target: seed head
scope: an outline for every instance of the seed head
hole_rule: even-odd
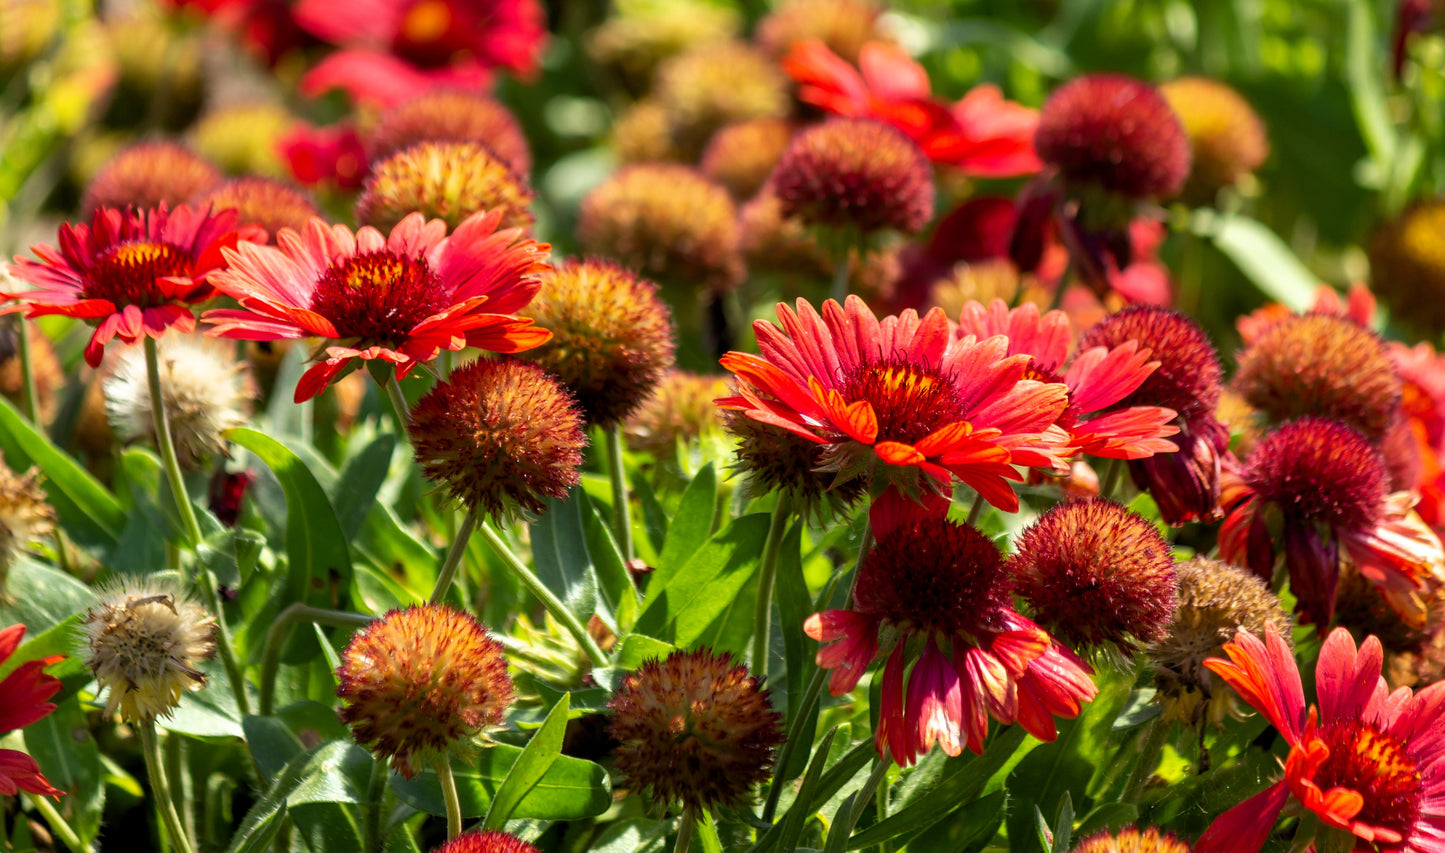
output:
[[[747,802],[755,786],[769,777],[776,747],[782,744],[781,715],[773,710],[760,682],[730,656],[702,648],[692,651],[677,651],[665,658],[648,661],[637,672],[627,675],[609,705],[614,715],[610,735],[620,743],[614,754],[617,772],[635,789],[643,790],[664,807],[679,802],[690,808],[733,807]]]
[[[102,593],[100,602],[89,610],[81,620],[86,643],[86,661],[101,689],[109,689],[106,712],[108,716],[119,710],[122,719],[130,723],[170,716],[184,692],[198,690],[206,684],[206,676],[197,668],[214,654],[214,617],[170,583],[147,577],[129,578]]]
[[[756,119],[723,126],[712,138],[703,154],[699,167],[703,174],[727,188],[736,200],[745,200],[754,196],[763,186],[789,145],[793,131],[792,124],[782,119]]]
[[[1401,380],[1380,338],[1350,319],[1325,314],[1292,316],[1268,327],[1239,357],[1239,368],[1233,383],[1248,403],[1277,423],[1307,415],[1319,415],[1351,425],[1373,440],[1380,440],[1398,411],[1402,393]]]
[[[652,454],[657,459],[671,459],[678,442],[690,443],[706,433],[718,431],[722,424],[721,412],[712,401],[728,393],[729,382],[723,376],[702,376],[685,371],[671,369],[664,372],[650,394],[625,421],[625,432],[628,448]]]
[[[780,58],[788,54],[794,45],[804,41],[819,40],[848,64],[856,64],[863,45],[871,41],[883,41],[887,38],[879,29],[879,19],[885,8],[867,0],[791,0],[779,5],[760,20],[755,33],[756,40],[769,54]]]
[[[1119,504],[1101,498],[1061,504],[1048,511],[1019,537],[1010,565],[1019,595],[1032,607],[1032,617],[1070,647],[1109,646],[1128,656],[1139,644],[1163,640],[1177,604],[1175,569],[1168,544],[1150,522]]]
[[[1159,91],[1178,115],[1193,152],[1192,168],[1180,196],[1191,204],[1211,204],[1220,189],[1234,185],[1263,164],[1269,153],[1269,144],[1264,124],[1248,102],[1235,90],[1220,82],[1200,77],[1183,77],[1160,85]]]
[[[1393,309],[1399,321],[1431,337],[1445,331],[1445,198],[1432,198],[1416,202],[1396,219],[1386,222],[1376,233],[1369,247],[1372,287]]]
[[[433,853],[539,853],[535,847],[510,834],[497,830],[472,831],[454,838],[434,850]]]
[[[648,89],[658,65],[696,45],[735,38],[742,28],[741,16],[736,9],[703,0],[621,0],[612,4],[616,13],[591,32],[586,41],[587,52],[600,64],[615,68],[633,90]]]
[[[754,270],[819,278],[828,275],[832,268],[829,258],[819,245],[815,237],[799,219],[783,217],[781,200],[765,185],[759,194],[740,208],[738,216],[741,249],[749,269]]]
[[[1118,409],[1141,405],[1163,406],[1179,412],[1182,421],[1192,421],[1212,413],[1218,404],[1222,371],[1218,356],[1206,333],[1192,320],[1177,312],[1156,306],[1134,305],[1106,317],[1087,331],[1077,350],[1084,351],[1099,346],[1113,348],[1135,339],[1141,349],[1149,348],[1160,365],[1138,389],[1111,408]]]
[[[1170,104],[1150,85],[1122,75],[1098,74],[1079,77],[1055,90],[1042,107],[1034,144],[1041,159],[1057,168],[1067,183],[1082,188],[1094,187],[1131,200],[1171,198],[1180,191],[1189,173],[1191,157],[1188,138]]]
[[[417,461],[426,477],[453,499],[488,516],[507,518],[540,513],[544,506],[542,497],[564,498],[569,488],[580,483],[579,468],[585,443],[583,416],[564,387],[535,364],[515,360],[482,358],[459,368],[417,402],[408,427]]]
[[[378,160],[423,141],[479,142],[504,162],[515,174],[524,178],[531,173],[531,155],[528,143],[516,119],[504,105],[480,93],[453,89],[433,89],[387,110],[370,136],[368,147],[373,160]]]
[[[216,211],[232,208],[238,212],[238,225],[257,225],[265,230],[273,243],[280,228],[290,228],[300,233],[310,219],[320,215],[319,209],[305,194],[281,181],[259,177],[242,177],[226,181],[199,198],[197,205],[211,204]]]
[[[38,468],[32,468],[23,475],[16,473],[0,460],[0,603],[9,603],[6,588],[9,570],[12,562],[19,553],[53,532],[56,517],[53,509],[47,502]]]
[[[535,220],[530,208],[534,195],[527,183],[502,159],[481,143],[468,141],[424,141],[391,154],[374,165],[356,205],[358,222],[387,232],[409,214],[420,211],[427,219],[442,219],[452,231],[471,215],[483,211],[502,209],[502,227],[530,229]]]
[[[610,134],[610,143],[621,163],[630,164],[679,161],[684,158],[674,147],[671,121],[665,107],[654,98],[644,98],[630,105],[621,112],[614,122]]]
[[[1073,849],[1073,853],[1190,853],[1190,846],[1170,833],[1151,827],[1142,830],[1133,827],[1120,830],[1116,835],[1105,830],[1082,839]]]
[[[30,364],[35,383],[37,411],[42,422],[49,422],[55,410],[56,392],[63,387],[66,379],[52,343],[33,323],[12,315],[7,321],[0,321],[0,394],[18,406],[22,404],[25,391],[25,377],[19,347],[20,338],[17,326],[18,322],[30,322],[29,347]],[[16,292],[26,287],[8,275],[4,264],[0,264],[0,291]]]
[[[698,45],[662,64],[658,69],[654,93],[668,113],[676,144],[686,160],[693,161],[717,129],[729,123],[758,118],[783,118],[790,110],[786,79],[773,61],[749,45],[733,40]]]
[[[443,604],[429,603],[391,611],[353,636],[337,670],[337,694],[343,703],[338,716],[351,728],[354,738],[406,778],[413,778],[422,767],[451,753],[469,755],[473,739],[486,728],[501,726],[514,693],[501,646],[472,616]]]
[[[737,411],[726,411],[723,415],[724,428],[737,440],[736,468],[746,476],[744,492],[748,497],[758,497],[777,491],[791,498],[799,512],[825,519],[845,514],[867,495],[868,485],[866,477],[853,477],[840,480],[836,473],[820,470],[827,462],[821,445],[808,441],[787,430],[758,422]]]
[[[96,174],[86,191],[81,207],[85,211],[93,211],[102,206],[124,209],[129,205],[139,209],[153,208],[163,204],[173,208],[189,201],[219,185],[225,179],[216,167],[181,145],[170,141],[150,141],[136,144],[119,152]]]
[[[229,174],[260,175],[275,179],[286,177],[290,173],[277,146],[295,120],[281,103],[250,102],[235,104],[211,111],[201,118],[189,134],[193,146],[199,154]]]
[[[552,332],[551,340],[521,356],[540,365],[570,390],[589,423],[610,429],[636,409],[672,363],[674,345],[670,310],[658,295],[656,286],[612,262],[593,259],[565,264],[543,274],[541,290],[520,314]]]
[[[1380,518],[1386,494],[1387,476],[1382,455],[1360,432],[1347,425],[1312,415],[1289,423],[1264,437],[1245,461],[1244,478],[1264,502],[1275,504],[1289,519],[1319,523],[1333,528],[1358,530],[1372,527]]]

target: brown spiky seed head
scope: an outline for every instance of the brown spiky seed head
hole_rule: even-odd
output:
[[[791,108],[786,79],[775,63],[763,53],[742,42],[722,41],[700,44],[665,62],[658,68],[654,94],[668,111],[677,145],[687,160],[694,160],[717,129],[729,123],[756,118],[783,118]]]
[[[1191,849],[1189,845],[1168,832],[1152,827],[1143,828],[1131,827],[1120,830],[1117,834],[1105,830],[1082,839],[1073,849],[1073,853],[1190,853]]]
[[[386,111],[368,138],[369,155],[375,161],[423,141],[480,142],[519,175],[526,176],[531,173],[531,155],[528,143],[517,120],[503,104],[481,93],[463,90],[439,88],[429,90]]]
[[[1141,405],[1171,407],[1186,421],[1194,421],[1212,413],[1218,405],[1222,368],[1216,351],[1207,334],[1195,321],[1175,311],[1151,305],[1132,305],[1099,321],[1085,333],[1077,351],[1084,351],[1099,346],[1113,348],[1135,339],[1140,349],[1149,348],[1160,365],[1132,394],[1115,404],[1114,409]]]
[[[777,491],[790,498],[799,512],[824,520],[845,514],[867,495],[867,477],[854,477],[841,480],[836,473],[817,470],[827,463],[820,445],[806,440],[789,431],[758,422],[737,411],[730,410],[723,413],[724,429],[737,440],[736,468],[746,476],[744,492],[748,497],[758,497]]]
[[[789,0],[775,8],[759,21],[755,34],[758,43],[771,54],[777,57],[785,56],[796,43],[818,39],[848,64],[856,64],[863,45],[871,41],[888,41],[887,37],[878,26],[884,7],[869,0]]]
[[[421,398],[411,412],[408,429],[417,461],[426,477],[454,500],[487,516],[508,518],[539,514],[544,506],[543,497],[562,498],[580,481],[579,467],[586,442],[582,415],[564,386],[535,364],[516,360],[481,358],[454,370],[447,379]]]
[[[1382,453],[1361,433],[1349,425],[1317,416],[1310,416],[1291,422],[1263,437],[1243,464],[1243,480],[1257,492],[1261,501],[1274,504],[1291,520],[1316,523],[1337,529],[1362,530],[1375,526],[1384,511],[1388,477]]]
[[[1240,356],[1234,385],[1249,404],[1276,423],[1314,414],[1349,424],[1376,442],[1382,437],[1399,410],[1403,387],[1393,362],[1378,335],[1349,319],[1325,313],[1289,317],[1268,327]]]
[[[211,204],[216,211],[230,208],[237,211],[239,225],[258,225],[265,230],[273,244],[280,228],[290,228],[301,234],[309,220],[320,215],[319,209],[303,192],[281,181],[261,177],[249,176],[226,181],[199,198],[198,205]]]
[[[637,671],[624,677],[609,706],[614,715],[610,735],[620,743],[614,753],[616,770],[630,787],[648,792],[654,801],[666,805],[678,803],[690,808],[736,807],[748,801],[756,785],[770,777],[776,747],[784,741],[780,714],[774,711],[759,679],[750,675],[729,653],[717,654],[705,647],[692,651],[675,651],[665,659],[651,659]]]
[[[1386,222],[1376,231],[1369,248],[1372,287],[1393,310],[1398,321],[1429,336],[1436,336],[1445,330],[1445,198],[1436,197],[1417,201],[1396,218]]]
[[[672,369],[665,372],[652,392],[625,421],[625,432],[628,448],[650,454],[659,459],[671,459],[679,441],[690,443],[708,432],[721,430],[723,413],[714,405],[713,400],[728,394],[729,382],[724,376],[703,376],[686,371]]]
[[[24,474],[18,474],[0,460],[0,603],[8,603],[7,582],[11,564],[18,554],[53,532],[56,518],[53,508],[48,504],[38,468],[32,468]]]
[[[1269,142],[1263,122],[1247,101],[1235,90],[1221,82],[1201,77],[1182,77],[1160,85],[1159,90],[1178,116],[1193,150],[1192,167],[1180,197],[1193,204],[1210,204],[1220,189],[1231,186],[1260,167],[1269,155]]]
[[[864,234],[889,229],[908,235],[923,229],[933,215],[934,189],[930,165],[920,149],[897,129],[878,121],[865,118],[834,118],[797,133],[774,170],[771,183],[785,217],[796,216],[807,224],[839,229],[848,227]]]
[[[169,141],[149,141],[133,145],[122,150],[106,163],[95,176],[87,189],[81,206],[83,211],[92,211],[102,206],[121,208],[132,206],[142,209],[156,207],[163,203],[172,208],[190,201],[220,184],[225,178],[216,167],[182,145]]]
[[[449,754],[469,755],[474,738],[486,729],[501,726],[514,693],[501,646],[471,615],[444,604],[429,603],[391,611],[354,635],[342,655],[337,672],[337,695],[343,703],[338,715],[350,727],[357,742],[391,763],[392,768],[409,780],[434,760],[445,760]]]
[[[521,355],[536,363],[561,380],[573,394],[589,423],[610,429],[633,412],[651,392],[673,360],[674,343],[670,310],[657,294],[657,286],[613,262],[591,259],[561,264],[541,276],[542,286],[533,300],[520,314],[552,332],[550,341]]]
[[[714,134],[702,156],[700,168],[705,175],[726,187],[736,200],[742,201],[753,197],[762,188],[788,146],[793,134],[792,124],[782,119],[770,118],[738,122],[724,126]]]
[[[502,209],[501,227],[530,229],[535,220],[530,208],[535,195],[526,180],[510,168],[506,162],[481,143],[472,141],[424,141],[391,154],[374,164],[356,204],[357,220],[364,225],[370,225],[385,233],[411,213],[420,212],[428,219],[442,219],[452,231],[473,213]]]

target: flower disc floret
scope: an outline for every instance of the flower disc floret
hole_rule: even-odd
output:
[[[1081,351],[1098,346],[1117,347],[1131,340],[1137,341],[1139,347],[1149,349],[1159,365],[1134,392],[1114,406],[1155,405],[1174,409],[1184,420],[1192,420],[1205,413],[1211,414],[1217,406],[1223,372],[1216,350],[1203,329],[1191,319],[1170,309],[1146,305],[1133,305],[1106,317],[1086,331],[1079,345]]]
[[[1152,827],[1142,829],[1131,827],[1120,830],[1116,834],[1105,830],[1082,839],[1073,849],[1073,853],[1191,853],[1189,845],[1168,832]]]
[[[535,220],[530,208],[534,195],[525,178],[481,142],[465,141],[423,141],[390,154],[374,164],[355,206],[358,222],[387,231],[413,212],[444,221],[452,231],[468,217],[479,212],[501,210],[501,228],[531,229]]]
[[[510,834],[497,830],[483,830],[466,833],[448,841],[433,851],[433,853],[539,853],[534,846]]]

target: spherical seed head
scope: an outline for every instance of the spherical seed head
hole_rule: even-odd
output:
[[[623,169],[591,191],[579,207],[577,238],[584,251],[613,258],[625,266],[667,284],[676,284],[690,288],[709,287],[721,291],[731,290],[743,276],[735,207],[726,190],[689,167],[669,164],[641,164]]]
[[[1216,350],[1201,327],[1189,318],[1175,311],[1155,306],[1133,305],[1106,317],[1086,332],[1077,351],[1084,351],[1099,346],[1113,348],[1135,339],[1141,349],[1149,348],[1160,365],[1132,394],[1115,404],[1115,409],[1143,405],[1163,406],[1179,412],[1182,420],[1191,421],[1213,411],[1218,403],[1222,370]]]
[[[616,68],[631,88],[647,89],[658,64],[698,44],[736,38],[742,26],[742,18],[736,9],[701,0],[621,0],[613,4],[614,14],[591,32],[586,40],[587,52],[599,63]]]
[[[628,164],[677,161],[684,158],[674,147],[671,121],[665,107],[653,98],[645,98],[630,105],[619,114],[612,126],[609,141],[620,162]]]
[[[719,430],[722,424],[722,414],[712,401],[728,394],[729,382],[724,376],[701,376],[690,372],[672,369],[665,372],[650,394],[626,420],[624,429],[628,448],[648,453],[659,459],[671,459],[679,441],[690,443],[708,432]]]
[[[526,177],[531,171],[531,155],[528,143],[516,119],[507,108],[498,101],[476,92],[448,89],[432,89],[387,111],[369,136],[368,147],[373,160],[382,159],[422,141],[478,142],[484,145],[505,163],[515,174]]]
[[[1140,644],[1164,639],[1177,604],[1177,581],[1169,545],[1150,522],[1119,504],[1101,498],[1061,504],[1048,511],[1019,537],[1010,565],[1019,595],[1031,606],[1033,618],[1070,646],[1111,646],[1128,655]]]
[[[817,470],[827,463],[821,446],[800,437],[789,431],[758,422],[737,411],[725,411],[723,415],[724,429],[737,439],[736,468],[746,476],[745,495],[757,497],[776,491],[790,497],[801,512],[824,519],[845,514],[867,495],[867,478],[855,477],[841,480],[835,473]]]
[[[714,134],[702,156],[699,168],[705,175],[726,187],[736,199],[743,200],[753,197],[765,183],[788,146],[793,134],[792,124],[782,119],[757,119],[726,125]]]
[[[1378,336],[1349,319],[1325,314],[1311,314],[1291,317],[1269,326],[1239,357],[1239,367],[1233,383],[1246,400],[1276,423],[1306,415],[1319,415],[1347,423],[1375,441],[1382,437],[1399,408],[1403,388],[1394,364]]]
[[[1179,193],[1189,173],[1191,158],[1189,140],[1169,103],[1150,85],[1122,75],[1097,74],[1080,77],[1056,89],[1042,106],[1034,144],[1041,159],[1057,168],[1066,181],[1081,188],[1093,187],[1134,200],[1169,198]]]
[[[1386,494],[1387,474],[1381,453],[1356,429],[1335,421],[1313,416],[1293,421],[1264,437],[1245,461],[1244,478],[1264,502],[1276,504],[1288,519],[1315,522],[1336,528],[1354,530],[1370,528],[1379,520]]]
[[[29,338],[30,365],[35,384],[36,402],[41,421],[48,423],[55,411],[56,392],[65,386],[66,377],[54,348],[48,337],[40,332],[32,321],[23,321],[31,323]],[[11,315],[8,322],[0,321],[0,393],[18,407],[22,405],[25,392],[25,376],[20,356],[18,323],[22,321],[18,315]],[[26,289],[25,285],[7,274],[5,264],[0,264],[0,290],[11,292]]]
[[[959,525],[942,518],[923,518],[881,535],[859,569],[854,595],[854,610],[903,626],[915,626],[922,631],[936,631],[946,635],[978,635],[994,628],[996,618],[1011,608],[1011,580],[1002,554],[992,540],[970,525]]]
[[[157,207],[163,203],[172,208],[189,201],[219,185],[225,179],[216,167],[180,144],[168,141],[150,141],[136,144],[119,152],[97,173],[87,189],[81,207],[87,213],[103,206],[123,209],[130,205],[140,209]]]
[[[1416,202],[1396,219],[1386,222],[1374,235],[1369,248],[1372,287],[1393,310],[1399,321],[1433,337],[1445,330],[1445,198],[1432,198]]]
[[[663,63],[658,69],[653,93],[667,110],[673,128],[675,141],[685,160],[694,161],[717,129],[729,123],[756,118],[783,118],[791,108],[786,79],[775,63],[763,53],[742,42],[722,41],[698,45]]]
[[[86,644],[85,661],[102,689],[108,689],[107,716],[117,711],[129,723],[170,716],[184,692],[201,689],[206,683],[206,676],[197,668],[214,654],[215,618],[169,582],[148,578],[129,578],[101,594],[101,600],[80,619]]]
[[[430,603],[391,611],[353,636],[337,670],[337,694],[343,703],[338,717],[350,727],[356,740],[379,757],[389,759],[393,769],[409,780],[431,761],[453,752],[468,755],[472,740],[486,728],[501,726],[514,693],[501,646],[472,616],[446,605]]]
[[[426,477],[455,500],[488,516],[510,518],[541,513],[544,497],[564,498],[569,488],[580,483],[579,468],[585,443],[583,416],[564,387],[534,363],[501,359],[480,359],[454,370],[448,379],[422,397],[412,411],[408,428],[417,461]]]
[[[1196,724],[1206,717],[1218,724],[1234,707],[1233,694],[1202,664],[1206,658],[1224,656],[1223,644],[1232,640],[1239,629],[1261,637],[1270,625],[1281,635],[1289,638],[1291,623],[1277,596],[1269,590],[1267,583],[1248,570],[1224,562],[1198,557],[1177,564],[1178,604],[1166,636],[1146,647],[1146,655],[1155,668],[1155,687],[1167,719],[1177,719]]]
[[[735,662],[730,654],[701,649],[671,653],[666,659],[653,659],[625,678],[609,704],[614,716],[610,734],[620,743],[614,753],[616,770],[632,788],[647,791],[654,801],[665,805],[677,803],[693,808],[731,807],[747,803],[755,786],[770,777],[775,748],[783,742],[780,713],[773,711],[761,681]]]
[[[879,19],[885,8],[867,0],[790,0],[771,11],[759,21],[755,34],[756,41],[769,53],[777,57],[785,56],[796,43],[817,39],[849,64],[856,64],[863,45],[871,41],[886,41],[888,37],[879,29]]]
[[[1105,830],[1082,839],[1073,849],[1073,853],[1190,853],[1190,846],[1170,833],[1151,827],[1142,829],[1131,827],[1120,830],[1116,835]]]
[[[56,518],[54,510],[47,502],[45,493],[41,486],[41,476],[37,468],[32,468],[24,474],[17,474],[0,460],[0,603],[7,602],[6,586],[10,565],[19,553],[53,532]]]
[[[470,832],[459,836],[434,849],[433,853],[539,853],[535,847],[510,834],[497,830],[487,830]]]
[[[528,183],[482,143],[465,141],[424,141],[390,155],[374,164],[356,206],[357,221],[386,232],[411,213],[420,212],[428,219],[442,219],[452,231],[475,212],[502,209],[502,227],[530,229],[535,221],[530,208],[534,195]]]
[[[196,151],[228,173],[263,175],[272,178],[283,178],[289,171],[278,150],[278,144],[296,119],[279,103],[253,102],[235,104],[211,111],[201,118],[189,134]]]
[[[320,215],[319,209],[304,193],[281,181],[259,177],[242,177],[226,181],[199,198],[197,205],[211,204],[214,210],[235,209],[238,213],[238,225],[256,224],[264,229],[273,241],[281,228],[290,228],[300,233],[310,219]]]
[[[934,189],[928,160],[911,140],[889,125],[871,119],[835,118],[797,133],[773,173],[772,186],[781,203],[783,216],[796,216],[808,224],[837,228],[853,228],[865,234],[889,228],[908,235],[923,229],[933,214]]]
[[[557,378],[571,391],[588,422],[609,429],[631,414],[651,392],[673,360],[674,343],[670,310],[658,295],[656,286],[613,262],[591,259],[561,265],[542,275],[542,286],[533,300],[520,314],[553,333],[549,341],[521,356],[535,362]]]
[[[1221,82],[1199,77],[1183,77],[1160,85],[1159,91],[1179,117],[1193,153],[1192,166],[1181,195],[1188,202],[1202,204],[1210,203],[1221,188],[1234,185],[1243,177],[1259,168],[1268,156],[1269,144],[1264,124],[1250,105],[1238,92]]]
[[[198,470],[210,459],[226,451],[222,431],[247,424],[254,389],[246,363],[235,358],[236,345],[224,339],[171,334],[158,341],[158,359],[163,397],[176,453],[183,468]],[[143,347],[133,346],[122,350],[102,384],[108,418],[117,437],[121,442],[155,441],[153,410]]]

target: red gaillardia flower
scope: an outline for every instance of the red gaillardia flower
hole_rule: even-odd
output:
[[[973,335],[981,340],[998,334],[1008,337],[1009,355],[1031,355],[1030,374],[1044,381],[1063,382],[1069,389],[1069,406],[1057,423],[1070,434],[1070,445],[1083,454],[1115,459],[1142,459],[1158,453],[1175,453],[1178,447],[1167,438],[1178,433],[1175,410],[1161,406],[1133,406],[1122,408],[1115,406],[1137,390],[1162,363],[1150,360],[1152,351],[1132,339],[1114,346],[1097,346],[1075,353],[1073,328],[1066,312],[1057,310],[1041,315],[1035,303],[1025,303],[1011,311],[1001,299],[994,299],[987,308],[973,300],[963,306],[955,337]]]
[[[484,830],[465,833],[434,849],[432,853],[537,853],[537,848],[510,834],[497,830]]]
[[[1164,640],[1178,602],[1178,584],[1170,547],[1150,522],[1121,505],[1103,498],[1058,504],[1022,533],[1008,562],[1019,595],[1028,603],[1030,615],[1071,647],[1111,647],[1128,656],[1142,644]]]
[[[829,299],[820,314],[801,298],[795,311],[782,303],[777,307],[781,328],[760,320],[754,326],[762,356],[731,352],[720,361],[738,377],[738,394],[718,400],[718,405],[821,446],[827,463],[821,469],[836,473],[838,481],[875,474],[908,493],[948,492],[955,476],[1000,509],[1016,512],[1019,500],[1007,481],[1022,479],[1014,465],[1056,466],[1068,438],[1054,424],[1067,405],[1067,387],[1026,378],[1028,356],[1008,356],[1006,338],[952,340],[944,313],[936,308],[921,318],[912,310],[879,321],[858,296],[849,296],[844,307]]]
[[[1266,717],[1291,746],[1282,780],[1218,817],[1195,845],[1199,853],[1257,853],[1286,803],[1292,799],[1315,816],[1325,832],[1341,831],[1350,835],[1318,844],[1324,849],[1384,849],[1413,853],[1445,852],[1445,817],[1438,805],[1445,793],[1445,685],[1437,684],[1413,694],[1407,687],[1391,693],[1381,675],[1384,654],[1377,639],[1369,636],[1358,649],[1348,631],[1337,627],[1325,640],[1318,660],[1315,679],[1319,702],[1307,710],[1298,669],[1287,643],[1271,628],[1263,641],[1242,630],[1225,648],[1230,660],[1213,658],[1205,663]]]
[[[1018,723],[1039,739],[1050,742],[1056,735],[1054,716],[1074,717],[1095,694],[1091,668],[1037,625],[1011,609],[1009,576],[1003,555],[992,541],[976,529],[923,513],[893,492],[874,502],[869,518],[877,541],[860,567],[851,609],[815,613],[804,622],[804,633],[821,643],[834,643],[817,651],[817,665],[832,670],[828,688],[836,696],[852,690],[880,652],[888,656],[882,672],[882,697],[875,742],[880,756],[889,755],[900,765],[910,765],[937,742],[949,755],[958,755],[964,746],[981,754],[990,716],[1005,724]],[[880,648],[880,638],[893,646]]]
[[[346,122],[320,127],[298,122],[277,141],[278,153],[283,157],[294,180],[306,186],[330,184],[343,189],[355,189],[361,187],[367,170],[367,158],[361,139],[355,127]]]
[[[81,210],[93,213],[101,207],[146,209],[163,205],[173,208],[189,202],[223,182],[224,176],[218,168],[186,147],[174,142],[161,140],[144,142],[123,149],[102,167],[88,186],[81,206]]]
[[[503,104],[481,93],[456,89],[432,89],[387,111],[368,136],[367,146],[374,160],[424,141],[478,142],[485,145],[522,177],[530,175],[531,155],[529,145],[516,119]]]
[[[501,211],[474,214],[447,236],[445,223],[412,213],[395,226],[388,237],[370,226],[353,231],[314,218],[302,233],[283,229],[275,247],[246,244],[226,253],[232,268],[215,277],[216,288],[239,301],[242,308],[209,310],[202,319],[213,326],[207,334],[247,340],[282,340],[315,336],[325,339],[325,358],[303,375],[294,395],[297,403],[311,398],[358,359],[393,362],[398,380],[445,349],[456,351],[471,347],[506,353],[522,351],[546,342],[550,333],[512,315],[529,302],[541,284],[535,274],[549,268],[542,258],[551,247],[521,236],[517,229],[498,230]]]
[[[649,792],[652,798],[665,807],[678,802],[690,809],[737,806],[747,801],[756,785],[770,777],[776,747],[784,741],[780,714],[773,710],[761,682],[727,653],[718,654],[707,648],[672,653],[666,659],[651,659],[635,672],[624,676],[609,705],[613,715],[610,733],[619,743],[614,753],[617,771],[631,787]]]
[[[1229,513],[1220,530],[1220,557],[1249,567],[1263,578],[1271,576],[1277,552],[1282,550],[1304,621],[1326,626],[1331,621],[1342,553],[1364,576],[1375,582],[1402,617],[1418,626],[1426,617],[1419,593],[1439,585],[1445,560],[1440,541],[1410,510],[1412,500],[1407,492],[1388,495],[1383,455],[1360,433],[1348,425],[1318,417],[1306,417],[1285,425],[1260,441],[1238,472],[1226,474],[1223,501]],[[1271,536],[1272,518],[1279,527],[1279,540]]]
[[[237,214],[232,210],[214,211],[181,206],[169,211],[163,206],[140,212],[101,207],[92,216],[89,225],[64,223],[59,230],[59,247],[38,245],[31,248],[40,262],[18,258],[11,268],[15,276],[35,286],[35,290],[0,294],[0,299],[13,301],[0,307],[0,313],[24,311],[27,318],[48,315],[63,315],[91,322],[97,327],[85,349],[85,361],[94,368],[101,363],[104,347],[114,336],[130,344],[146,336],[158,338],[170,327],[186,333],[196,328],[191,305],[213,296],[212,279],[224,265],[223,253],[234,248],[241,239],[265,239],[265,233],[251,227],[237,231]]]
[[[58,678],[44,673],[44,669],[63,660],[66,655],[54,655],[25,662],[9,673],[0,683],[0,734],[23,728],[40,720],[57,707],[48,700],[63,687]],[[0,796],[15,796],[20,789],[35,794],[57,797],[64,792],[54,788],[48,781],[33,758],[18,750],[0,749]],[[17,624],[0,630],[0,665],[4,664],[20,645],[26,630],[25,625]]]
[[[391,611],[354,635],[343,653],[337,672],[337,695],[344,702],[338,716],[350,727],[356,740],[378,757],[390,759],[392,768],[410,780],[421,768],[454,752],[465,756],[472,751],[472,740],[485,729],[502,725],[514,693],[501,646],[472,616],[446,605],[430,603]]]
[[[1213,521],[1223,516],[1219,503],[1221,461],[1228,451],[1229,431],[1215,419],[1223,367],[1206,333],[1194,321],[1177,312],[1155,306],[1135,305],[1109,316],[1087,330],[1078,347],[1085,351],[1098,347],[1117,348],[1131,341],[1148,350],[1160,364],[1133,393],[1104,410],[1108,411],[1137,406],[1161,406],[1179,413],[1173,424],[1180,430],[1170,439],[1180,450],[1128,461],[1131,475],[1137,487],[1149,492],[1159,506],[1162,519],[1175,526],[1191,521]]]

